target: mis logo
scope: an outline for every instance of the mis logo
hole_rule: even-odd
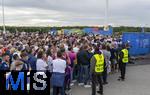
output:
[[[0,80],[2,80],[3,81],[1,85],[0,86],[3,89],[1,90],[0,90],[3,94],[2,95],[8,94],[9,95],[13,93],[13,95],[19,94],[32,95],[38,95],[39,93],[42,94],[48,94],[50,95],[50,78],[47,76],[49,76],[49,72],[43,71],[31,71],[29,75],[29,72],[23,71],[24,72],[16,71],[12,71],[8,73],[4,72],[0,72],[1,76],[2,76]]]

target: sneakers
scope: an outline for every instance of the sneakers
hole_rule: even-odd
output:
[[[119,81],[124,81],[126,80],[119,77],[118,80]]]
[[[109,84],[108,83],[108,82],[104,82],[103,85]]]
[[[83,83],[79,83],[78,86],[83,86],[85,84]]]
[[[100,93],[98,94],[103,95],[103,92],[101,91],[97,91],[97,93]]]
[[[74,83],[71,83],[70,86],[74,86]]]
[[[85,88],[90,88],[92,86],[90,85],[84,85]]]
[[[99,89],[99,86],[96,86],[96,89]]]
[[[77,82],[77,80],[72,80],[72,84],[73,83]]]
[[[69,89],[65,91],[65,95],[70,95],[71,91],[71,88],[69,88]]]

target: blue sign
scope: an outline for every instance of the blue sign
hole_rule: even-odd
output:
[[[89,34],[93,34],[106,35],[104,36],[109,35],[109,36],[113,35],[113,30],[112,26],[108,26],[108,30],[99,30],[97,31],[96,29],[96,32],[94,28],[85,28],[84,27],[83,32]]]

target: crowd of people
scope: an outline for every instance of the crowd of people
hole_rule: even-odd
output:
[[[80,87],[81,86],[82,86],[86,88],[91,86],[92,84],[92,95],[95,95],[96,77],[98,77],[99,76],[95,76],[94,72],[99,72],[101,78],[97,80],[99,83],[104,85],[108,84],[107,78],[107,74],[111,74],[119,71],[119,59],[121,54],[120,53],[122,50],[122,43],[120,39],[120,38],[108,36],[94,35],[79,35],[75,34],[67,35],[56,35],[54,36],[48,33],[29,33],[25,32],[27,33],[10,33],[9,35],[1,36],[0,43],[0,70],[17,70],[21,71],[25,70],[29,71],[36,70],[45,70],[50,72],[52,74],[48,77],[50,77],[52,81],[51,82],[53,89],[53,95],[57,95],[60,91],[61,95],[65,95],[65,90],[69,91],[76,81]],[[100,85],[98,93],[103,94],[103,89],[102,85]],[[125,79],[124,74],[126,72],[122,72],[123,76],[120,77],[121,81]],[[56,76],[59,76],[60,79],[56,79],[55,75]],[[102,61],[99,63],[97,63],[97,60]],[[124,55],[122,55],[123,59]],[[99,65],[99,67],[95,67]]]

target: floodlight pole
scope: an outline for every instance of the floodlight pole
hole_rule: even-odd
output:
[[[5,13],[4,4],[4,0],[2,0],[2,9],[3,21],[3,34],[7,33],[6,32],[5,23]]]
[[[109,4],[109,0],[106,0],[106,4],[105,13],[105,25],[108,25],[108,16]]]

